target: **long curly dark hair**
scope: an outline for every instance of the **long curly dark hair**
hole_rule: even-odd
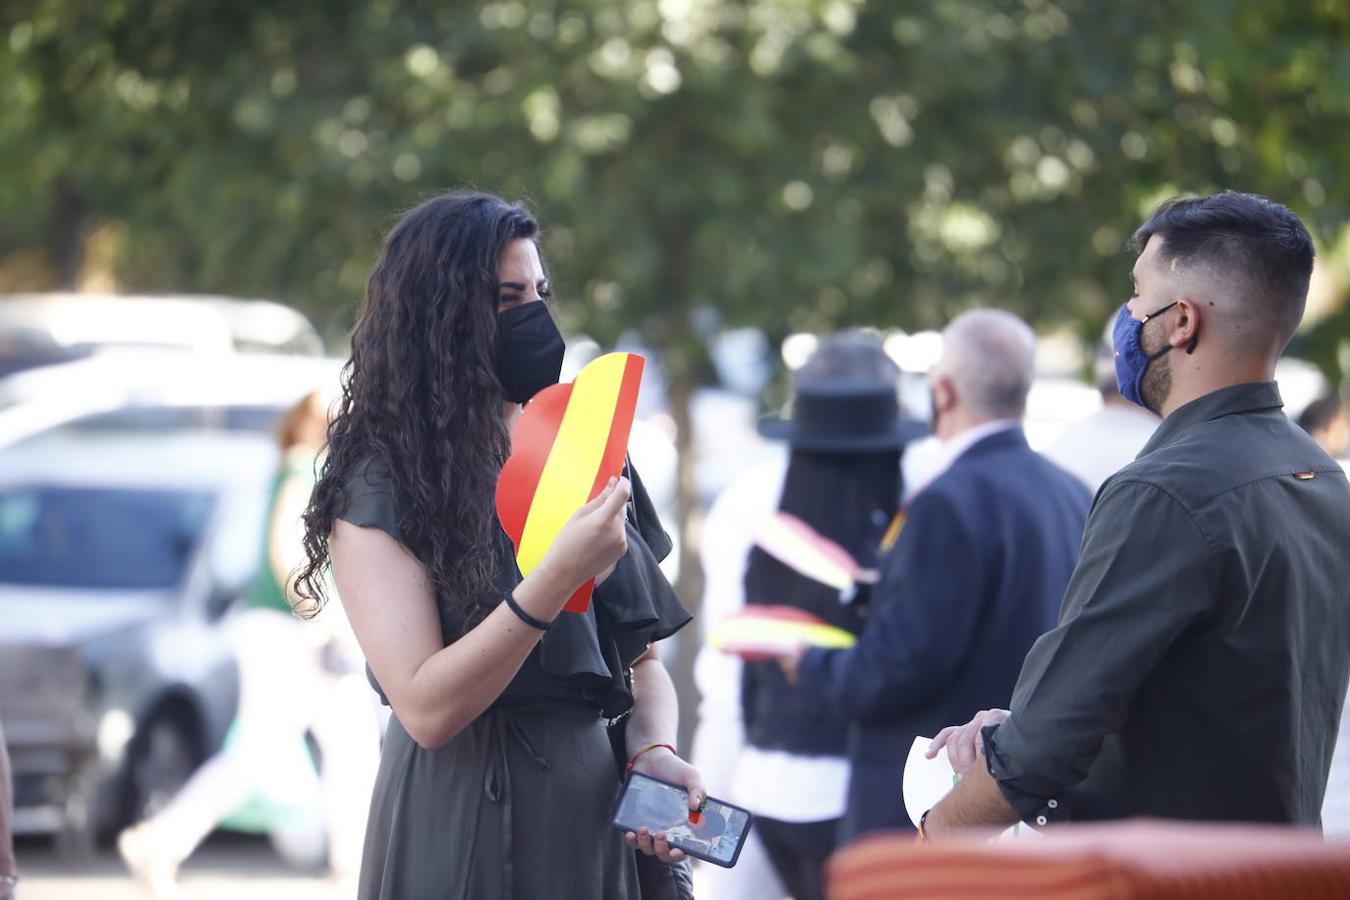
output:
[[[496,478],[509,453],[509,436],[502,420],[503,391],[494,372],[499,259],[506,245],[518,239],[538,240],[538,225],[526,208],[483,193],[452,193],[428,200],[407,213],[389,233],[367,284],[365,302],[351,338],[352,356],[343,369],[340,405],[328,428],[327,455],[304,518],[307,560],[296,577],[296,592],[303,602],[302,615],[314,615],[326,602],[325,576],[330,560],[328,540],[336,517],[342,513],[346,484],[358,468],[375,458],[389,470],[395,495],[402,541],[427,569],[438,595],[467,624],[495,606],[498,528],[493,500]]]

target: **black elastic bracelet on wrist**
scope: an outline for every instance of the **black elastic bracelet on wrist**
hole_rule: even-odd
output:
[[[540,620],[526,612],[518,603],[511,592],[505,594],[505,602],[509,609],[525,624],[535,629],[542,631],[546,631],[550,629],[553,623]]]

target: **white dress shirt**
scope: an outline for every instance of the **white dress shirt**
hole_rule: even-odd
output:
[[[1136,458],[1161,422],[1158,418],[1146,410],[1131,404],[1108,403],[1095,413],[1080,422],[1066,428],[1057,440],[1044,449],[1045,456],[1084,482],[1095,493],[1104,481]]]
[[[932,436],[909,442],[904,451],[901,462],[904,485],[903,503],[907,504],[921,490],[941,475],[963,454],[984,439],[999,433],[1020,427],[1020,419],[999,419],[984,423],[965,430],[944,441]]]

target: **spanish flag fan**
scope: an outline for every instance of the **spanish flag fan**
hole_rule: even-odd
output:
[[[500,522],[516,548],[518,567],[525,576],[542,561],[565,522],[580,508],[601,492],[610,478],[620,476],[634,418],[644,359],[632,353],[611,353],[595,359],[580,372],[573,383],[555,385],[543,390],[524,408],[512,434],[512,453],[500,472],[496,490],[496,504]],[[563,609],[573,612],[586,612],[594,585],[590,581],[575,592]]]
[[[755,544],[767,553],[802,576],[839,591],[844,598],[851,598],[858,584],[870,584],[876,581],[876,572],[862,568],[843,547],[820,534],[799,518],[783,511],[779,511],[749,524]]]
[[[856,637],[846,630],[830,625],[815,615],[790,606],[747,604],[741,612],[726,619],[709,634],[707,642],[713,648],[739,657],[746,661],[756,661],[776,658],[786,655],[802,645],[832,649],[848,648],[856,644]]]

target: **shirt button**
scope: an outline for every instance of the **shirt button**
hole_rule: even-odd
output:
[[[1048,808],[1053,810],[1058,808],[1058,802],[1054,799],[1050,799],[1047,804]]]
[[[1042,826],[1046,826],[1047,822],[1046,816],[1042,815],[1037,817],[1036,821],[1037,825]]]

